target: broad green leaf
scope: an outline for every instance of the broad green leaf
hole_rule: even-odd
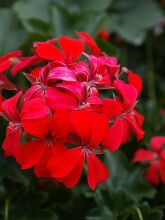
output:
[[[17,18],[10,8],[0,8],[0,31],[1,29],[0,36],[0,54],[3,54],[12,50],[16,50],[19,47],[25,42],[27,38],[27,34],[26,32]]]
[[[98,30],[104,19],[104,13],[98,13],[94,12],[88,13],[89,12],[74,13],[70,12],[66,7],[53,6],[51,7],[51,11],[52,19],[51,17],[52,22],[51,27],[52,25],[52,30],[55,36],[60,36],[65,34],[73,36],[74,32],[77,31],[85,31],[92,35],[96,33]]]
[[[115,0],[117,1],[114,1],[110,9],[109,19],[108,17],[109,30],[117,32],[118,34],[126,40],[135,44],[135,45],[139,45],[143,43],[146,37],[146,33],[148,29],[152,28],[161,21],[163,15],[160,6],[153,0],[145,0],[147,1],[139,0],[140,1],[132,0],[128,0],[124,1],[120,0]]]
[[[17,0],[13,7],[15,12],[16,12],[18,16],[21,20],[25,20],[34,19],[45,22],[48,22],[49,20],[48,10],[50,3],[50,1],[48,0],[44,1],[40,0],[19,0],[18,2]]]
[[[59,5],[67,7],[70,11],[75,12],[86,11],[90,12],[95,11],[97,12],[104,11],[109,7],[110,7],[110,6],[114,0],[97,0],[97,4],[95,0],[89,0],[91,1],[83,0],[75,0],[77,1],[69,0],[54,0],[54,2],[59,4]]]
[[[0,178],[7,178],[16,182],[21,183],[27,186],[29,184],[29,180],[19,166],[12,158],[8,158],[4,156],[1,152],[0,155]]]
[[[86,215],[86,220],[117,220],[116,218],[110,210],[105,210],[107,211],[103,210],[99,210],[97,207],[96,209],[94,209],[88,213],[87,217]]]
[[[135,200],[139,200],[143,198],[152,198],[155,194],[155,190],[151,185],[147,183],[143,176],[143,171],[136,165],[130,164],[132,163],[128,161],[125,156],[124,153],[117,151],[119,152],[112,153],[114,154],[107,153],[105,158],[105,162],[107,166],[110,171],[110,177],[108,181],[106,181],[105,186],[116,191],[120,189],[123,189],[127,191]]]
[[[146,203],[145,203],[141,205],[140,204],[139,209],[143,220],[163,220],[163,212],[160,210],[154,210],[154,208],[148,207],[150,206]],[[135,209],[133,216],[133,220],[142,220],[139,218],[139,214],[137,210]]]

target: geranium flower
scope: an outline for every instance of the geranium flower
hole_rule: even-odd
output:
[[[9,123],[9,124],[6,131],[6,137],[2,145],[3,149],[4,149],[7,156],[11,156],[15,155],[15,151],[18,146],[19,146],[21,142],[22,122],[27,120],[40,118],[44,117],[50,113],[50,109],[46,106],[45,101],[41,98],[35,98],[30,100],[24,99],[27,97],[25,96],[24,96],[21,101],[22,91],[20,91],[13,97],[3,101],[1,105],[1,116],[3,116]]]
[[[88,167],[88,171],[87,178],[90,188],[94,190],[97,185],[105,181],[108,177],[108,171],[101,161],[97,158],[96,154],[100,152],[100,146],[107,131],[108,127],[108,122],[105,116],[101,114],[96,113],[92,113],[87,110],[82,110],[77,112],[73,111],[70,115],[70,120],[72,131],[72,133],[76,135],[79,140],[77,144],[78,146],[69,149],[58,157],[57,159],[52,158],[48,163],[48,169],[50,170],[52,177],[57,178],[59,182],[64,183],[67,187],[71,187],[75,186],[78,182],[82,173],[83,168],[86,160]]]
[[[143,123],[143,116],[137,112],[134,108],[135,108],[137,103],[136,98],[137,100],[138,93],[135,87],[124,82],[120,80],[115,80],[114,82],[114,86],[121,96],[114,99],[109,99],[107,98],[103,99],[103,112],[109,117],[110,121],[110,127],[106,137],[103,143],[103,146],[107,147],[110,151],[114,151],[118,149],[120,145],[127,142],[130,137],[131,132],[131,128],[135,133],[138,140],[142,139],[144,135],[144,132],[141,127]]]
[[[57,111],[53,116],[49,118],[47,117],[40,119],[31,120],[27,120],[23,121],[22,125],[24,129],[29,135],[33,136],[34,140],[30,141],[25,144],[21,144],[17,149],[16,154],[15,154],[17,162],[21,165],[22,169],[28,169],[34,166],[34,172],[37,177],[51,177],[48,169],[47,168],[47,163],[53,156],[54,160],[59,154],[64,153],[67,149],[63,143],[63,138],[69,133],[69,129],[68,112],[66,111]]]
[[[156,136],[150,139],[150,149],[146,149],[142,148],[138,149],[135,153],[133,161],[135,162],[148,164],[148,168],[147,168],[145,176],[148,182],[150,182],[156,185],[157,185],[161,182],[165,183],[165,148],[164,150],[165,142],[165,137],[163,136]]]

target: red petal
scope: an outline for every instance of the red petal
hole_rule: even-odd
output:
[[[47,80],[51,82],[56,82],[58,80],[63,80],[69,82],[69,81],[73,82],[77,81],[76,78],[76,74],[75,76],[74,71],[66,67],[57,67],[53,69],[52,69],[49,74]]]
[[[123,112],[123,108],[121,103],[116,100],[105,98],[103,100],[103,113],[110,117],[111,118],[113,118],[119,115]]]
[[[2,144],[2,147],[5,152],[5,155],[8,156],[15,156],[15,152],[17,151],[17,148],[19,148],[21,144],[21,128],[16,125],[18,124],[11,123],[7,128],[6,133],[6,137]]]
[[[131,134],[131,127],[128,121],[124,120],[122,120],[123,130],[123,135],[121,144],[123,144],[127,143],[130,138]]]
[[[2,62],[0,60],[0,73],[4,71],[9,69],[9,68],[12,64],[13,63],[9,60],[6,60]]]
[[[8,59],[18,57],[22,55],[22,52],[18,50],[17,51],[13,51],[8,53],[5,55],[0,57],[0,62],[3,61],[7,60]]]
[[[64,52],[64,54],[66,58],[66,59],[71,57],[72,61],[76,61],[77,58],[81,55],[84,50],[84,46],[80,40],[71,38],[66,36],[64,36],[60,38],[59,41],[61,47]]]
[[[135,117],[139,125],[142,126],[144,121],[144,116],[139,113],[135,110],[132,111],[135,113]]]
[[[72,96],[66,93],[62,92],[59,91],[53,88],[48,88],[50,89],[47,89],[45,97],[46,99],[46,101],[48,105],[53,111],[58,110],[62,110],[66,109],[71,110],[77,110],[78,108],[78,104],[75,98]]]
[[[165,160],[163,159],[161,160],[160,161],[160,176],[163,183],[165,183]]]
[[[159,152],[163,147],[165,144],[165,137],[163,136],[156,136],[152,138],[151,137],[150,143],[150,147],[151,145],[152,149]]]
[[[17,150],[16,155],[16,159],[19,164],[20,164],[22,169],[27,169],[32,167],[38,163],[38,162],[41,158],[44,153],[45,147],[45,143],[44,141],[36,140],[37,141],[32,141],[28,142],[24,145],[23,145]]]
[[[15,75],[21,70],[25,68],[27,68],[31,66],[35,65],[41,62],[41,59],[39,58],[35,55],[28,57],[22,57],[18,59],[18,63],[16,63],[13,67],[11,71],[12,74]]]
[[[51,178],[50,172],[47,167],[48,166],[46,166],[50,158],[52,153],[51,150],[52,149],[47,148],[39,161],[35,166],[34,171],[35,175],[40,178],[42,177],[43,178]]]
[[[93,148],[98,146],[103,140],[108,130],[108,121],[106,117],[104,115],[96,113],[91,113],[90,121],[88,121],[88,126],[90,130],[90,134],[89,141],[87,140],[89,144],[89,146]],[[86,121],[87,123],[87,120]]]
[[[73,133],[77,135],[81,140],[83,144],[87,144],[89,140],[90,136],[90,119],[91,113],[87,110],[82,110],[80,111],[72,111],[70,114],[70,121],[73,131]]]
[[[60,50],[55,46],[49,43],[39,43],[41,44],[37,44],[37,48],[35,48],[35,52],[40,58],[48,60],[51,60],[62,61],[60,62],[64,61],[63,56]]]
[[[145,175],[148,182],[150,182],[156,185],[158,185],[160,183],[159,172],[159,163],[151,163],[146,172],[146,175]]]
[[[50,121],[49,128],[49,129],[54,137],[57,139],[59,139],[69,134],[69,132],[71,132],[69,116],[69,111],[65,110],[58,110],[60,111],[56,111],[54,115],[52,117]]]
[[[107,179],[109,175],[109,173],[107,169],[104,165],[95,155],[96,154],[89,154],[87,157],[88,170],[87,179],[89,187],[93,190],[95,190],[96,186],[101,183],[107,180]]]
[[[141,77],[137,74],[135,74],[130,70],[128,74],[128,78],[129,84],[132,84],[137,90],[139,95],[140,91],[141,93],[142,87],[142,81]]]
[[[22,121],[22,126],[27,133],[35,137],[42,138],[48,137],[47,136],[49,131],[49,127],[50,119],[48,118],[43,118],[41,119],[25,120]]]
[[[7,76],[2,73],[0,73],[0,93],[3,89],[10,90],[17,90],[17,86],[15,85],[7,79]]]
[[[141,162],[150,161],[154,159],[156,155],[154,152],[144,149],[138,149],[135,153],[133,160],[135,162]]]
[[[112,152],[117,150],[120,146],[122,141],[123,135],[123,124],[121,119],[117,119],[114,124],[110,127],[104,140],[102,145],[108,149],[108,150]]]
[[[70,174],[68,173],[71,173],[77,165],[83,156],[83,152],[81,147],[76,147],[78,148],[73,148],[66,151],[61,155],[54,160],[54,158],[51,159],[48,163],[48,168],[50,171],[52,176],[56,178],[61,178],[66,176]]]
[[[11,121],[15,121],[18,122],[19,120],[19,115],[17,107],[17,104],[19,99],[22,94],[22,91],[19,91],[16,95],[11,98],[8,99],[3,102],[2,103],[2,108],[5,113],[7,116]]]
[[[44,99],[40,98],[35,98],[33,99],[28,100],[30,101],[26,101],[21,110],[20,114],[21,120],[34,119],[42,118],[49,115],[50,113],[50,111],[46,104]]]
[[[58,178],[58,181],[64,183],[66,187],[70,188],[76,185],[78,182],[81,176],[84,165],[85,159],[85,157],[83,156],[75,167],[67,176],[62,178]]]
[[[122,95],[123,99],[123,107],[126,109],[124,110],[129,110],[135,105],[138,94],[136,88],[134,86],[126,84],[124,81],[119,80],[115,80],[114,83],[114,85],[117,91]]]
[[[88,46],[91,51],[92,54],[96,56],[100,56],[101,50],[98,46],[94,40],[90,35],[85,32],[76,32],[76,33]]]
[[[127,114],[126,113],[125,118],[130,124],[132,128],[136,134],[137,140],[141,140],[144,136],[145,133],[137,122],[134,116],[130,115],[131,114]]]

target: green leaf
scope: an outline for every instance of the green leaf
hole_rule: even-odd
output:
[[[135,206],[135,202],[133,198],[126,191],[122,190],[116,190],[116,191],[111,189],[107,190],[108,188],[104,189],[101,189],[96,191],[95,196],[95,200],[101,209],[105,210],[105,214],[106,212],[106,210],[110,210],[110,212],[114,214],[116,216],[124,214],[126,212],[131,209]]]
[[[110,7],[110,12],[108,20],[109,27],[110,31],[114,31],[116,32],[122,37],[126,40],[137,45],[142,44],[144,41],[146,37],[146,33],[148,29],[152,28],[161,21],[163,15],[160,6],[153,0],[145,0],[147,1],[139,0],[140,1],[131,0],[121,1],[123,0],[118,0],[113,2],[111,9]],[[150,13],[145,13],[148,12]]]
[[[44,1],[38,0],[19,0],[21,1],[16,1],[16,2],[13,7],[15,12],[16,12],[18,16],[21,20],[25,20],[34,19],[45,22],[45,23],[49,21],[48,9],[50,4],[50,1],[48,0]]]
[[[86,12],[74,13],[69,11],[66,7],[52,6],[51,9],[51,13],[52,19],[51,17],[52,25],[51,23],[52,29],[52,31],[54,35],[60,36],[65,34],[73,36],[71,35],[73,35],[75,31],[85,31],[92,35],[96,33],[98,30],[104,19],[104,14],[102,13],[98,13],[90,12],[92,13]]]
[[[135,200],[140,200],[143,198],[152,198],[155,194],[155,190],[151,185],[147,183],[143,176],[143,171],[137,166],[129,162],[128,161],[124,154],[124,153],[117,151],[119,152],[112,153],[114,154],[107,153],[105,158],[105,162],[107,166],[110,171],[110,176],[109,180],[105,183],[106,187],[108,187],[115,190],[125,189]]]
[[[143,203],[143,204],[139,206],[139,210],[140,214],[142,217],[143,218],[139,218],[139,215],[138,210],[135,209],[133,216],[133,220],[162,220],[163,218],[163,212],[159,210],[155,211],[154,211],[152,207],[151,209],[147,203]]]
[[[0,8],[0,13],[1,17],[0,22],[0,31],[1,29],[0,36],[0,53],[3,54],[12,50],[18,49],[26,40],[27,38],[27,34],[26,32],[17,18],[10,8]]]
[[[29,186],[29,181],[28,177],[26,177],[23,171],[22,172],[19,166],[12,158],[8,158],[1,154],[3,153],[0,153],[0,154],[0,178],[7,178],[16,182],[21,183],[27,186],[28,184]]]
[[[114,214],[109,211],[111,210],[106,210],[106,213],[104,210],[100,210],[96,208],[97,209],[94,209],[91,211],[89,213],[86,217],[86,220],[117,220],[115,216],[113,215]]]
[[[109,7],[110,7],[110,6],[114,0],[97,0],[97,1],[97,5],[95,0],[88,1],[86,0],[85,1],[83,0],[75,0],[77,1],[69,0],[54,0],[55,3],[68,8],[70,12],[75,12],[88,11],[93,12],[93,11],[97,12],[104,11]]]

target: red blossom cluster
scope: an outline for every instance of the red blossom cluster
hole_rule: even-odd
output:
[[[150,144],[150,149],[146,149],[144,148],[138,149],[135,153],[133,161],[135,162],[147,164],[148,166],[145,176],[147,181],[157,185],[161,182],[165,183],[165,147],[164,149],[165,143],[165,136],[155,136],[151,138],[150,141],[149,146]]]
[[[37,177],[48,178],[54,178],[59,182],[65,184],[66,187],[72,187],[77,184],[81,176],[84,166],[87,173],[87,181],[90,188],[94,190],[97,185],[103,182],[108,178],[109,174],[108,170],[98,157],[99,154],[103,154],[106,149],[112,152],[117,150],[120,146],[129,140],[132,132],[134,132],[138,140],[143,139],[144,133],[141,127],[143,123],[143,116],[136,111],[137,101],[138,96],[142,88],[142,82],[140,77],[127,69],[121,69],[116,58],[103,53],[91,36],[83,32],[77,32],[78,39],[64,36],[50,40],[46,42],[35,42],[33,51],[34,55],[30,57],[21,57],[20,51],[10,53],[0,58],[0,72],[2,80],[2,89],[19,89],[9,82],[6,76],[6,72],[10,69],[12,74],[16,74],[22,69],[26,78],[30,81],[31,87],[26,91],[19,90],[13,97],[7,99],[1,98],[1,116],[8,121],[8,126],[6,132],[6,137],[2,146],[7,156],[14,156],[23,169],[34,168],[34,172]],[[100,92],[108,90],[108,97],[103,99]],[[124,72],[128,73],[126,83],[121,79]]]

